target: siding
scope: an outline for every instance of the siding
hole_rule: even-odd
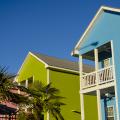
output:
[[[50,82],[52,82],[52,85],[59,89],[60,89],[60,95],[66,98],[62,101],[67,104],[62,108],[62,113],[65,119],[66,120],[81,120],[81,115],[76,113],[72,112],[72,110],[80,111],[80,101],[79,88],[80,90],[79,85],[79,75],[76,75],[68,73],[61,72],[50,70]],[[84,120],[97,120],[97,111],[96,96],[91,96],[85,95],[85,105],[86,119]],[[52,120],[54,119],[49,119]]]
[[[18,78],[19,81],[22,81],[27,79],[31,77],[32,76],[34,76],[34,79],[37,80],[38,80],[44,83],[45,85],[47,82],[47,72],[45,68],[45,65],[41,62],[40,62],[35,58],[31,55],[29,53],[25,60],[22,66],[23,66],[19,73]]]
[[[103,12],[94,25],[91,29],[89,33],[87,34],[81,47],[81,50],[78,52],[81,54],[83,54],[93,49],[106,43],[111,40],[113,41],[114,53],[115,65],[116,74],[117,92],[119,112],[120,114],[120,65],[119,67],[120,63],[120,51],[119,53],[120,49],[120,14],[115,13],[111,12]],[[92,42],[93,43],[96,42],[99,44],[96,46],[91,46]]]

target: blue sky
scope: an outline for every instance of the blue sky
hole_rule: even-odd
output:
[[[72,60],[76,60],[75,58],[70,56],[70,54],[72,50],[78,41],[80,37],[99,8],[102,5],[110,6],[120,8],[120,1],[118,0],[0,0],[0,65],[9,67],[9,71],[15,73],[17,72],[21,65],[28,52],[31,51],[46,54],[51,56],[55,56],[59,58],[67,59]]]

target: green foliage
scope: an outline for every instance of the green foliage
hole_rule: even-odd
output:
[[[18,112],[18,120],[43,120],[43,117],[44,113],[48,112],[51,113],[56,120],[64,120],[64,119],[60,111],[62,110],[60,109],[62,105],[66,105],[63,103],[59,101],[64,97],[62,97],[57,95],[59,92],[59,90],[55,88],[54,88],[50,85],[52,84],[44,85],[42,83],[38,83],[33,85],[29,88],[25,88],[24,86],[21,86],[17,84],[14,82],[14,78],[15,76],[11,74],[8,74],[6,67],[0,67],[0,101],[9,101],[17,104],[18,108],[19,108],[17,112]],[[24,108],[28,108],[32,110],[31,111],[25,112]],[[18,90],[23,94],[19,94],[16,92],[14,92],[14,90]]]
[[[13,85],[12,81],[14,77],[14,76],[7,73],[7,68],[5,67],[0,67],[0,101],[8,100],[11,99],[12,95],[11,97],[12,94],[8,94],[12,92],[9,91],[13,88],[14,88],[14,83]]]
[[[64,120],[63,116],[62,116],[60,111],[61,111],[60,107],[63,105],[65,105],[64,103],[60,102],[60,99],[64,98],[62,97],[57,95],[59,92],[59,90],[50,86],[52,85],[50,84],[44,86],[42,83],[37,84],[39,83],[35,84],[30,88],[28,90],[28,94],[30,95],[31,99],[31,104],[32,104],[31,106],[33,110],[34,115],[38,117],[36,118],[40,118],[41,117],[43,113],[47,112],[51,113],[56,120],[61,119],[59,120]]]

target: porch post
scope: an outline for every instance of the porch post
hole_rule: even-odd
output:
[[[97,93],[97,100],[98,112],[98,120],[102,120],[101,107],[101,99],[100,90],[98,88]]]
[[[28,88],[28,80],[26,79],[25,83],[25,87]]]
[[[83,66],[82,59],[82,55],[80,55],[79,58],[79,64],[80,78],[80,97],[81,111],[81,120],[85,120],[84,107],[84,95],[85,94],[81,93],[82,87],[82,80]]]
[[[97,92],[97,99],[98,113],[98,120],[102,120],[101,107],[101,99],[100,90],[98,88],[96,92]],[[95,63],[96,79],[97,85],[98,87],[99,83],[99,79],[97,71],[98,71],[99,67],[98,61],[99,63],[98,58],[98,49],[94,49]]]

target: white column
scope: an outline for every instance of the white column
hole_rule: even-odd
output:
[[[94,49],[95,63],[96,79],[97,85],[98,87],[99,83],[99,79],[97,71],[98,71],[99,67],[98,61],[99,63],[98,56],[98,49]],[[102,120],[101,107],[101,99],[100,90],[99,89],[95,92],[97,92],[97,99],[98,113],[98,120]]]
[[[98,120],[102,120],[101,107],[101,99],[100,90],[97,90],[97,100],[98,112]]]
[[[26,88],[28,88],[28,80],[26,80],[25,85]]]
[[[95,70],[97,71],[99,69],[98,58],[98,49],[94,49],[95,62]]]
[[[80,97],[81,109],[81,120],[85,120],[84,107],[84,94],[82,93],[80,93]]]
[[[80,97],[81,111],[81,120],[85,120],[84,107],[84,95],[85,94],[81,93],[82,87],[82,81],[83,83],[82,78],[83,68],[82,57],[82,56],[80,54],[79,59],[79,64],[80,78]]]
[[[18,88],[18,94],[20,94],[20,90]],[[21,85],[19,81],[18,85]]]

